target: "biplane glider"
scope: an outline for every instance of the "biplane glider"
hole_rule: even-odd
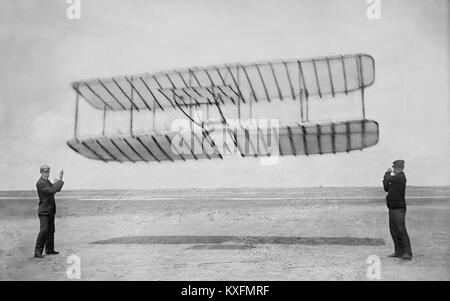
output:
[[[374,58],[366,54],[352,54],[304,59],[245,64],[230,64],[182,69],[146,74],[79,81],[71,83],[76,95],[74,137],[66,142],[72,150],[90,159],[121,162],[195,160],[201,159],[224,158],[231,150],[243,157],[271,156],[275,153],[282,156],[324,154],[361,150],[377,144],[379,137],[379,129],[377,121],[366,119],[365,106],[365,89],[375,82]],[[309,103],[324,98],[334,99],[337,95],[344,96],[359,93],[361,101],[361,117],[352,120],[317,122],[309,118]],[[233,118],[242,119],[241,109],[245,107],[249,108],[251,118],[252,110],[263,103],[272,103],[291,102],[294,110],[298,110],[298,121],[291,124],[279,124],[275,127],[265,128],[259,125],[231,123],[230,108],[235,111]],[[103,111],[103,131],[100,135],[78,136],[79,108],[80,97],[95,109]],[[158,115],[174,111],[189,122],[190,128],[182,133],[173,129],[157,130],[154,125]],[[127,134],[105,134],[106,113],[120,111],[130,115]],[[133,126],[133,116],[144,111],[150,114],[148,122],[154,126],[147,132],[136,132]],[[219,128],[225,132],[227,136],[222,146],[212,133]],[[206,120],[196,119],[192,110],[206,109]],[[219,113],[214,121],[208,114],[212,109]],[[183,152],[173,145],[182,145]],[[271,118],[270,111],[265,118]]]

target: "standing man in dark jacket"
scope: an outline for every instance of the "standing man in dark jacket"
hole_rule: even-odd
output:
[[[412,260],[412,254],[410,241],[405,224],[406,204],[405,200],[406,178],[403,171],[405,160],[397,160],[393,162],[393,171],[390,167],[384,175],[383,182],[384,190],[389,193],[386,198],[389,211],[389,224],[390,232],[394,242],[395,253],[389,256],[403,259],[404,260]]]
[[[53,184],[49,181],[50,167],[44,164],[40,169],[41,176],[37,182],[36,185],[39,198],[39,203],[38,214],[40,222],[40,231],[36,241],[35,254],[34,256],[38,258],[43,258],[42,253],[45,245],[45,253],[48,255],[55,255],[60,253],[54,250],[54,237],[55,227],[54,223],[56,211],[56,207],[55,203],[54,194],[60,191],[64,183],[62,180],[63,176],[63,171],[60,172],[59,179],[55,179]]]

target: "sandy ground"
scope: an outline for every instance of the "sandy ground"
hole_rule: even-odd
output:
[[[368,256],[379,255],[381,280],[450,280],[450,187],[436,188],[408,188],[407,228],[411,239],[414,258],[409,262],[385,257],[393,252],[393,245],[388,228],[388,218],[382,189],[376,188],[250,189],[172,190],[138,191],[70,191],[57,194],[57,210],[55,242],[59,255],[37,259],[33,258],[34,246],[39,227],[36,192],[0,192],[0,280],[67,280],[66,271],[72,265],[66,259],[73,254],[81,259],[81,280],[367,280]]]

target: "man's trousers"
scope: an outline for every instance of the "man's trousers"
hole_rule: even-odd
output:
[[[45,252],[48,253],[54,252],[54,241],[55,223],[54,225],[55,217],[53,213],[48,215],[39,215],[40,225],[40,231],[37,238],[35,250],[35,254],[42,254],[45,245]]]
[[[399,209],[389,209],[389,224],[390,232],[394,242],[395,251],[395,255],[398,257],[407,256],[412,257],[412,253],[411,249],[410,240],[406,229],[405,222],[406,208]]]

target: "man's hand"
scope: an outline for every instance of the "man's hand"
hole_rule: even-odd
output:
[[[59,180],[62,181],[64,172],[62,169],[59,174]]]
[[[388,168],[386,172],[391,173],[392,173],[392,168]]]

